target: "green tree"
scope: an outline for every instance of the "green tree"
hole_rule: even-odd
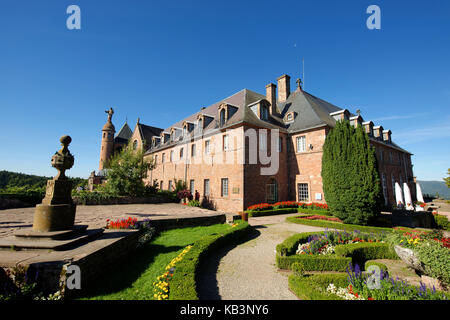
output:
[[[111,157],[107,164],[107,181],[104,190],[110,194],[120,196],[132,196],[136,197],[143,196],[145,192],[145,185],[143,180],[146,176],[148,171],[153,169],[155,165],[153,159],[144,160],[144,151],[141,149],[134,150],[131,144]]]
[[[327,136],[323,147],[322,170],[323,187],[325,198],[332,213],[346,223],[366,225],[373,221],[380,213],[383,202],[383,198],[379,175],[377,168],[377,162],[374,149],[371,145],[368,136],[360,125],[356,129],[347,121],[338,121],[335,127],[331,130]]]
[[[445,182],[448,188],[450,188],[450,168],[449,168],[447,173],[448,177],[443,178],[443,179]]]

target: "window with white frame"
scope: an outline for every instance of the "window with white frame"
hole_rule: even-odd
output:
[[[206,140],[205,143],[205,154],[209,154],[210,152],[210,140]]]
[[[225,151],[229,150],[229,137],[228,135],[224,135],[223,138],[223,150]]]
[[[174,153],[173,149],[170,153],[170,162],[173,162],[173,157]]]
[[[298,201],[309,201],[309,192],[308,183],[299,183],[297,184],[298,192]]]
[[[190,181],[190,190],[191,194],[193,194],[195,190],[194,188],[195,182],[192,178]]]
[[[210,194],[210,180],[208,179],[204,179],[204,196],[209,196]]]
[[[173,188],[172,184],[172,180],[169,180],[168,190],[171,191],[172,191],[172,186]]]
[[[297,152],[305,152],[306,150],[306,137],[304,136],[300,136],[296,138],[296,142]]]
[[[195,143],[194,145],[193,143],[191,146],[191,157],[195,157],[196,147]]]

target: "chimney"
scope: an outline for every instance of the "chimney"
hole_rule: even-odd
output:
[[[391,142],[391,131],[389,130],[383,130],[383,141],[387,142]]]
[[[278,102],[282,102],[286,101],[290,93],[290,76],[285,74],[286,75],[283,75],[277,79],[278,83]]]
[[[272,83],[271,83],[267,85],[266,86],[266,98],[270,104],[271,106],[269,110],[271,115],[277,113],[276,102],[276,85]]]

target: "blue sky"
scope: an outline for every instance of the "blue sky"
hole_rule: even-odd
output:
[[[50,158],[59,147],[59,136],[69,134],[72,138],[71,150],[75,157],[75,165],[67,174],[86,178],[92,170],[98,169],[101,129],[106,119],[105,111],[111,106],[115,109],[113,121],[118,130],[126,119],[133,128],[138,116],[146,124],[164,128],[189,115],[244,88],[265,94],[265,86],[284,73],[291,75],[293,88],[295,79],[301,76],[301,60],[305,58],[305,90],[336,105],[353,111],[360,108],[363,118],[392,131],[392,139],[413,154],[414,174],[421,180],[442,180],[450,166],[450,2],[445,0],[428,3],[424,1],[306,1],[302,0],[288,1],[142,1],[135,0],[107,1],[62,0],[46,1],[2,1],[0,5],[0,169],[43,175],[53,175],[57,172],[50,166]],[[67,8],[72,3],[81,8],[81,30],[70,30],[66,28]],[[368,30],[366,8],[373,3],[381,8],[381,30]]]

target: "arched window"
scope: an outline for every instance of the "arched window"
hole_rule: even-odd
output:
[[[269,180],[269,181],[266,185],[266,199],[267,203],[274,203],[278,201],[278,188],[277,181],[273,178]]]
[[[136,150],[138,145],[138,141],[136,140],[134,140],[133,145],[133,150]]]

